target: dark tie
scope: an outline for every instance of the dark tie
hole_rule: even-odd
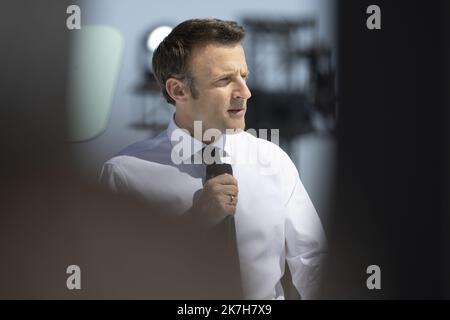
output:
[[[240,265],[237,246],[236,236],[235,219],[233,215],[227,217],[213,229],[215,233],[225,241],[223,242],[228,258],[226,262],[230,272],[232,272],[235,276],[236,282],[235,286],[237,289],[237,295],[242,297],[242,291],[240,269]],[[219,156],[223,151],[215,147],[211,152],[211,157],[216,160],[210,164],[206,164],[206,181],[220,174],[227,173],[233,175],[232,166],[228,164],[221,163]],[[204,157],[206,148],[206,147],[201,150]]]

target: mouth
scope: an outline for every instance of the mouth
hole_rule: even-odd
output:
[[[232,117],[237,117],[242,116],[245,112],[245,108],[232,108],[234,109],[229,109],[228,112]]]

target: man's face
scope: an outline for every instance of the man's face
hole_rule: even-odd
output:
[[[201,120],[203,131],[212,128],[217,129],[224,133],[226,129],[245,129],[245,114],[247,106],[247,100],[252,96],[246,84],[246,78],[248,74],[248,69],[246,64],[244,50],[240,44],[231,45],[209,44],[200,46],[194,48],[190,64],[190,69],[198,94],[196,98],[189,96],[183,108],[183,123],[193,125],[193,121]]]

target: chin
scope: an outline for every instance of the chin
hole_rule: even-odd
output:
[[[239,130],[244,130],[245,128],[245,121],[241,121],[237,122],[233,121],[226,124],[226,129]]]

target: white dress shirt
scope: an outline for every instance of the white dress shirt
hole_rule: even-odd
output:
[[[299,177],[298,171],[286,153],[274,143],[258,138],[247,132],[241,131],[233,134],[225,134],[213,144],[225,152],[222,162],[232,163],[233,175],[237,180],[239,192],[235,216],[236,234],[244,297],[250,299],[283,299],[284,295],[280,280],[284,273],[286,259],[291,271],[293,283],[303,299],[313,298],[319,286],[321,263],[326,247],[326,240],[320,219]],[[177,127],[172,117],[167,129],[154,138],[133,144],[105,163],[100,177],[113,190],[131,192],[142,196],[150,201],[156,200],[165,202],[176,212],[183,214],[192,206],[195,193],[203,188],[206,168],[204,164],[193,164],[192,156],[202,149],[205,145]],[[180,153],[180,141],[191,148]]]

